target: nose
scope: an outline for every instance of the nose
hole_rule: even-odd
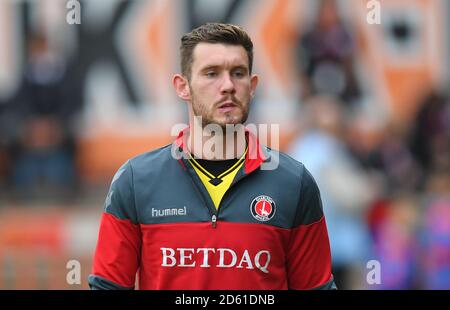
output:
[[[234,94],[235,92],[235,86],[233,81],[229,73],[225,74],[224,73],[223,77],[220,90],[221,92],[221,94]]]

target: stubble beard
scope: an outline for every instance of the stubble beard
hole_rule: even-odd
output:
[[[225,117],[225,122],[219,122],[215,120],[213,114],[216,108],[214,106],[210,113],[204,105],[197,105],[196,102],[197,102],[196,97],[192,91],[191,92],[192,98],[191,102],[193,111],[195,117],[201,117],[202,125],[201,123],[203,129],[208,125],[215,124],[221,127],[225,134],[227,125],[231,125],[231,126],[240,124],[244,124],[247,120],[249,112],[248,105],[246,109],[241,103],[237,103],[237,108],[242,112],[240,119],[235,119],[240,117],[232,114],[234,113],[230,112],[224,113]]]

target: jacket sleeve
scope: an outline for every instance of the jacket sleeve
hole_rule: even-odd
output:
[[[135,283],[136,273],[139,267],[141,244],[141,234],[137,219],[137,214],[135,206],[132,169],[129,161],[118,170],[113,179],[104,205],[104,210],[101,220],[97,244],[95,252],[92,273],[88,279],[91,289],[103,290],[112,289],[133,289]]]
[[[288,284],[290,289],[336,289],[331,271],[331,254],[326,224],[319,189],[314,179],[308,170],[303,167],[300,189],[300,195],[293,227],[291,233],[288,250],[287,261]]]

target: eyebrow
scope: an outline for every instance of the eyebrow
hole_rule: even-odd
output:
[[[221,67],[220,65],[208,65],[201,69],[200,68],[200,72],[205,72],[205,71],[217,69]],[[232,66],[232,70],[241,69],[246,70],[244,71],[249,71],[249,68],[247,66],[243,65]]]

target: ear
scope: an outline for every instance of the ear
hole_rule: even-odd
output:
[[[255,94],[257,85],[259,80],[259,77],[256,75],[252,75],[251,78],[250,92],[251,98],[253,98]]]
[[[172,82],[176,92],[177,92],[178,97],[186,101],[190,100],[190,90],[188,82],[186,78],[180,74],[175,74],[173,77]]]

